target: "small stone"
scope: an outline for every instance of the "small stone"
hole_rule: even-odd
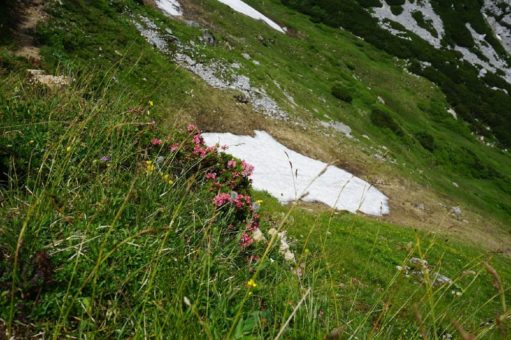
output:
[[[456,218],[456,219],[460,220],[462,215],[462,211],[460,207],[458,206],[454,207],[452,207],[451,212]]]

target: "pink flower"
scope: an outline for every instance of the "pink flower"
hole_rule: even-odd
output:
[[[193,124],[189,124],[187,128],[188,132],[191,132],[189,133],[196,131],[197,129],[197,127]]]
[[[250,206],[251,204],[251,197],[247,195],[239,194],[241,195],[237,195],[232,201],[238,209],[239,209],[245,206],[245,205]]]
[[[247,230],[251,231],[252,232],[253,232],[258,229],[259,229],[259,222],[255,220],[254,220],[247,226]]]
[[[158,138],[154,138],[151,140],[151,144],[154,146],[157,146],[163,144],[162,140]]]
[[[195,145],[193,152],[195,154],[200,156],[201,157],[205,157],[207,153],[206,150],[199,145]]]
[[[180,145],[176,143],[174,145],[173,143],[170,147],[170,151],[173,152],[177,151],[178,150]]]
[[[248,177],[252,175],[254,168],[255,167],[251,165],[243,160],[241,164],[243,169],[242,173],[244,177]]]
[[[193,137],[193,141],[195,145],[200,145],[204,144],[203,138],[202,138],[200,134],[195,134]]]
[[[251,236],[246,233],[243,233],[240,240],[240,246],[243,248],[245,248],[251,245],[254,241]]]
[[[227,163],[227,167],[229,168],[233,168],[236,167],[237,164],[235,160],[229,160]]]
[[[217,175],[217,174],[213,172],[210,172],[206,174],[205,178],[208,179],[216,179]]]
[[[221,193],[216,196],[215,196],[213,200],[213,204],[217,207],[220,207],[227,203],[231,201],[231,197],[230,194],[226,193]]]

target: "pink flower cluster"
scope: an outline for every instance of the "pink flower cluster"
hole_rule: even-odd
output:
[[[245,249],[258,240],[259,228],[259,216],[256,212],[258,208],[256,204],[252,202],[252,198],[248,193],[250,178],[255,168],[246,162],[237,160],[223,153],[217,153],[221,150],[226,150],[228,146],[207,146],[197,126],[190,124],[187,128],[188,133],[184,141],[167,145],[166,141],[156,137],[151,138],[150,143],[154,150],[160,152],[160,146],[165,145],[170,152],[174,153],[177,167],[187,167],[190,162],[200,169],[205,169],[204,177],[213,192],[217,192],[212,201],[214,208],[219,209],[225,206],[235,210],[235,214],[228,214],[228,221],[234,230],[241,232],[240,248]]]
[[[214,172],[208,172],[207,174],[206,172],[205,178],[208,179],[213,179],[213,180],[217,178],[217,174]]]
[[[163,141],[161,139],[157,138],[153,138],[151,141],[151,144],[154,146],[158,146],[163,144]]]
[[[220,193],[213,198],[213,204],[218,208],[219,208],[227,204],[230,204],[238,210],[247,209],[250,213],[251,217],[250,222],[246,222],[246,229],[243,233],[240,240],[240,245],[242,249],[246,248],[251,245],[254,241],[252,234],[259,229],[259,222],[260,216],[254,212],[251,195]]]
[[[252,174],[254,170],[254,166],[247,163],[246,161],[242,160],[241,164],[242,168],[242,175],[245,177],[250,177]]]
[[[213,200],[213,204],[217,207],[220,207],[226,204],[231,202],[231,195],[227,193],[221,193],[217,195],[216,195]]]
[[[241,237],[240,241],[240,245],[242,248],[246,248],[250,246],[250,245],[254,243],[254,239],[246,232],[244,232]]]
[[[190,133],[194,133],[193,138],[194,149],[193,150],[193,154],[198,155],[202,158],[206,157],[209,154],[213,153],[217,151],[217,148],[213,146],[211,147],[206,147],[204,141],[203,137],[201,135],[201,131],[195,126],[191,124],[188,126],[188,130]]]

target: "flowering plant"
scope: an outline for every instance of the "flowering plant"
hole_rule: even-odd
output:
[[[259,204],[254,202],[250,193],[251,183],[250,177],[253,173],[254,167],[246,162],[237,159],[223,152],[227,147],[218,145],[212,146],[206,145],[199,129],[194,125],[190,124],[186,132],[175,137],[168,141],[154,136],[150,138],[149,149],[149,155],[150,159],[146,161],[146,173],[151,175],[155,172],[167,173],[158,169],[158,164],[165,163],[162,159],[170,158],[172,160],[168,166],[174,177],[183,179],[189,177],[193,174],[195,178],[194,185],[205,186],[211,195],[211,204],[216,213],[217,221],[223,225],[221,232],[228,236],[227,241],[236,236],[242,251],[248,252],[251,245],[263,239],[262,233],[259,229]],[[171,157],[161,157],[166,155]]]

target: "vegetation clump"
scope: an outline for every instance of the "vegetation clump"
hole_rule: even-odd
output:
[[[376,108],[371,111],[370,118],[371,122],[377,127],[387,129],[391,131],[396,135],[400,137],[404,136],[404,132],[400,126],[392,117],[389,112]]]
[[[338,83],[334,84],[331,89],[331,94],[338,99],[348,103],[351,103],[353,100],[350,89],[342,84]]]
[[[432,152],[436,149],[435,141],[433,136],[427,132],[422,131],[424,132],[419,132],[415,134],[415,138],[418,140],[422,147],[431,152]]]

